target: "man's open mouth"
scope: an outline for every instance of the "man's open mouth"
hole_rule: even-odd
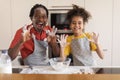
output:
[[[37,24],[38,29],[39,28],[43,28],[44,24],[42,23],[38,23],[40,24]]]

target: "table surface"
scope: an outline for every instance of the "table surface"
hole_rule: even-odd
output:
[[[115,75],[111,74],[17,74],[13,73],[15,74],[0,74],[0,80],[120,80],[120,75],[118,74],[113,74]]]

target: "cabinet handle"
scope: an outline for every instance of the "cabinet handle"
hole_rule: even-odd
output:
[[[103,49],[103,51],[109,51],[107,49]]]

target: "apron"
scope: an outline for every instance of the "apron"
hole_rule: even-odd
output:
[[[36,66],[44,66],[49,65],[48,60],[49,62],[48,56],[48,52],[47,51],[48,47],[48,43],[45,41],[36,40],[34,33],[32,36],[34,41],[34,49],[33,53],[28,56],[28,57],[24,59],[24,63],[25,65]]]
[[[91,50],[90,49],[90,42],[89,42],[87,37],[84,35],[86,37],[78,39],[73,39],[71,43],[71,46],[73,58],[73,64],[76,66],[94,66],[95,65],[94,62]]]

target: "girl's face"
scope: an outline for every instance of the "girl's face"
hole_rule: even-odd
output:
[[[74,16],[71,21],[70,26],[70,27],[73,32],[75,36],[80,36],[78,35],[82,34],[84,27],[84,25],[83,18],[79,16]]]
[[[33,25],[38,32],[42,32],[40,31],[42,30],[45,25],[46,27],[47,19],[47,15],[46,11],[42,8],[37,8],[36,10],[35,8],[34,14],[32,20]]]

